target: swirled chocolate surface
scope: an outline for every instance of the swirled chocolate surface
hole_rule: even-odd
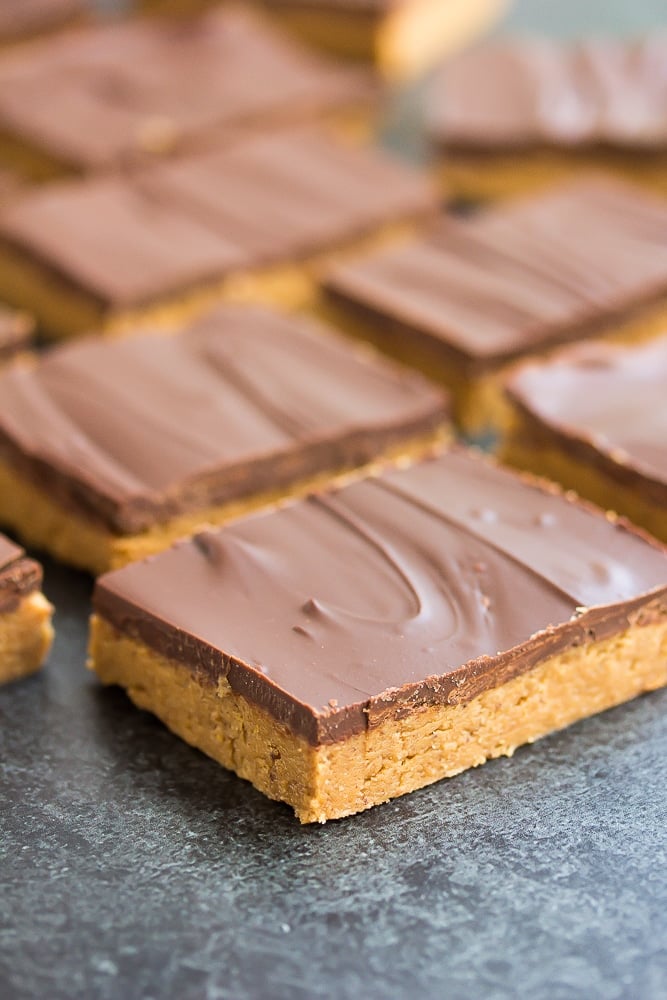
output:
[[[23,474],[49,491],[60,503],[116,533],[133,533],[180,513],[284,488],[314,475],[362,465],[398,443],[433,432],[446,418],[445,396],[423,378],[372,356],[319,324],[257,307],[226,307],[208,315],[182,334],[146,334],[113,340],[92,338],[53,350],[34,367],[14,366],[0,376],[0,454]]]
[[[26,557],[24,550],[0,533],[0,614],[14,611],[22,598],[39,589],[42,581],[42,570],[40,565],[33,560]]]
[[[667,510],[667,335],[649,343],[625,348],[602,343],[591,343],[564,351],[546,362],[526,364],[508,382],[509,395],[541,439],[555,443],[601,468],[615,480],[632,484]]]
[[[343,67],[304,48],[249,10],[232,4],[191,19],[138,19],[95,25],[43,41],[15,55],[0,68],[0,128],[78,171],[124,164],[138,156],[172,151],[204,137],[223,139],[229,131],[262,121],[273,125],[281,116],[294,119],[356,104],[370,97],[369,78],[360,70]]]
[[[639,40],[603,39],[566,43],[540,38],[500,39],[462,54],[447,62],[436,76],[429,98],[428,119],[432,138],[449,150],[493,151],[544,146],[567,148],[607,146],[648,152],[667,149],[667,34],[657,34]]]
[[[203,534],[156,557],[99,578],[94,599],[96,611],[117,628],[190,667],[201,679],[226,677],[232,689],[260,705],[312,743],[333,742],[423,704],[464,702],[562,650],[667,615],[667,551],[620,523],[611,523],[598,510],[543,490],[480,459],[455,449],[444,456],[238,523],[216,533]]]
[[[491,367],[549,345],[590,336],[667,294],[667,202],[628,184],[601,176],[583,179],[463,218],[446,217],[423,239],[333,267],[324,281],[328,293],[337,301],[373,321],[379,338],[399,332],[471,367]]]
[[[147,168],[129,177],[107,176],[49,185],[24,197],[0,214],[0,239],[109,308],[139,306],[263,264],[290,261],[331,249],[388,224],[436,212],[435,190],[425,176],[378,151],[350,146],[314,126],[294,126],[251,137],[222,152],[209,151]]]

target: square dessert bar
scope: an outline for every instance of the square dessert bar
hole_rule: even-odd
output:
[[[73,23],[84,15],[86,8],[85,0],[0,0],[0,47],[28,39]]]
[[[641,39],[600,39],[572,42],[533,38],[497,39],[448,61],[434,77],[427,98],[427,126],[439,164],[438,170],[448,194],[471,200],[512,195],[571,177],[585,169],[606,167],[667,194],[667,77],[662,69],[667,61],[667,34],[658,32]]]
[[[198,142],[229,139],[238,128],[322,115],[347,124],[369,114],[375,91],[366,74],[359,69],[337,66],[325,57],[308,52],[252,11],[231,4],[188,21],[146,18],[93,25],[42,41],[13,54],[0,67],[0,159],[31,178],[42,179],[69,172],[110,169],[144,158],[178,151]]]
[[[626,516],[667,543],[667,335],[649,343],[626,348],[601,342],[582,345],[562,352],[545,362],[525,364],[510,379],[506,390],[513,407],[513,419],[504,444],[504,457],[512,464],[552,478],[606,508]]]
[[[489,28],[507,8],[509,0],[263,0],[264,7],[286,27],[293,31],[307,42],[347,57],[373,60],[385,76],[401,78],[421,73],[440,57],[465,45]]]
[[[180,334],[148,333],[114,339],[92,338],[52,350],[34,365],[15,364],[0,375],[0,522],[62,560],[97,573],[162,549],[207,524],[215,524],[374,463],[424,453],[442,438],[448,410],[443,395],[420,377],[363,351],[316,323],[252,307],[227,306]]]
[[[509,365],[522,358],[540,355],[563,343],[602,335],[633,341],[663,332],[667,322],[667,202],[637,187],[601,176],[569,183],[548,192],[508,202],[466,218],[446,217],[432,231],[408,244],[335,265],[324,277],[328,301],[323,310],[345,329],[443,381],[454,394],[455,414],[466,431],[474,433],[502,425],[507,416],[501,386]]]
[[[46,335],[62,337],[88,330],[132,325],[146,321],[177,325],[223,297],[270,300],[298,307],[315,293],[314,273],[322,257],[397,238],[437,210],[437,199],[427,178],[378,151],[349,146],[316,127],[296,126],[246,139],[230,149],[203,152],[149,167],[131,176],[107,176],[47,185],[0,212],[0,293],[12,304],[32,309]]]
[[[25,551],[0,534],[0,684],[34,673],[43,665],[51,646],[53,635],[51,623],[52,607],[41,592],[42,570],[40,564],[25,556]]]
[[[289,802],[302,822],[324,821],[354,813],[513,750],[552,731],[667,683],[667,550],[597,510],[456,449],[447,454],[199,536],[155,557],[99,578],[95,589],[90,664],[104,683],[122,685],[136,704],[153,712],[176,733],[274,798]]]
[[[32,318],[25,314],[7,308],[0,304],[0,368],[9,361],[14,359],[29,347],[34,330],[34,324]]]

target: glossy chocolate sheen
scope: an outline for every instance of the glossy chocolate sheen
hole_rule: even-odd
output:
[[[667,294],[667,202],[631,185],[601,176],[577,181],[463,218],[445,217],[437,228],[420,240],[333,267],[325,279],[325,288],[335,299],[366,314],[377,325],[379,334],[394,327],[422,340],[468,367],[491,367],[552,344],[585,337]]]
[[[83,12],[85,5],[84,0],[0,0],[0,42],[11,42],[44,31],[59,27]]]
[[[0,305],[0,363],[6,361],[19,351],[27,346],[30,340],[33,329],[33,323],[27,315],[16,312]]]
[[[111,308],[136,306],[179,293],[239,271],[319,253],[366,234],[386,224],[435,212],[437,203],[432,186],[424,176],[375,150],[351,147],[313,126],[298,126],[258,135],[222,152],[203,152],[172,163],[157,164],[130,177],[104,177],[51,185],[29,195],[0,214],[0,241],[5,241]]]
[[[183,334],[148,334],[113,340],[92,338],[51,351],[36,367],[16,367],[0,376],[0,455],[64,504],[119,534],[134,533],[177,514],[288,487],[314,475],[364,465],[391,446],[434,431],[446,419],[445,397],[425,380],[363,351],[319,324],[256,307],[228,306],[208,315]]]
[[[620,523],[612,524],[597,510],[535,487],[481,459],[456,450],[441,457],[237,523],[217,533],[205,533],[158,556],[99,578],[93,600],[98,614],[120,630],[190,667],[202,680],[226,677],[229,685],[313,744],[334,742],[426,704],[458,704],[503,683],[554,654],[667,615],[667,551]]]
[[[368,100],[371,92],[366,72],[337,65],[326,57],[310,52],[247,9],[227,5],[193,19],[138,19],[89,27],[45,40],[16,55],[0,68],[0,127],[73,168],[84,170],[122,164],[144,154],[167,152],[212,134],[222,139],[228,131],[262,120],[275,125],[276,119],[325,112]]]
[[[652,342],[627,348],[600,343],[585,344],[563,352],[542,364],[534,363],[523,366],[508,382],[508,394],[541,438],[545,437],[597,466],[617,480],[634,485],[645,495],[667,508],[667,335]]]
[[[538,146],[573,148],[604,146],[649,151],[667,149],[667,34],[656,34],[641,40],[604,39],[567,43],[538,38],[501,39],[469,51],[449,61],[436,76],[430,95],[427,116],[432,137],[447,148],[487,151]]]
[[[42,570],[40,565],[33,560],[26,557],[24,550],[0,534],[0,614],[15,611],[22,598],[35,591],[39,590],[42,580]]]

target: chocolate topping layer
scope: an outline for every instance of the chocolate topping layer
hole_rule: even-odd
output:
[[[667,33],[633,41],[613,39],[566,43],[537,38],[497,40],[459,55],[445,64],[433,82],[427,115],[433,140],[452,150],[462,149],[485,151],[550,145],[560,147],[606,146],[648,151],[667,149]]]
[[[367,353],[317,323],[258,308],[228,306],[208,315],[183,334],[144,334],[117,340],[89,339],[50,351],[35,368],[16,367],[0,376],[0,455],[67,506],[118,534],[135,533],[176,514],[284,488],[317,474],[365,464],[393,445],[431,432],[446,419],[444,396],[423,379]]]
[[[42,578],[42,569],[38,563],[26,557],[23,549],[13,543],[0,533],[0,614],[14,611],[23,597],[38,590],[41,586]]]
[[[585,344],[563,352],[543,364],[527,364],[514,375],[507,386],[510,398],[535,427],[540,437],[561,442],[565,439],[569,450],[600,467],[615,480],[636,485],[643,493],[667,508],[667,335],[651,343],[627,348],[600,343]]]
[[[325,288],[336,299],[355,308],[382,325],[392,324],[471,368],[492,367],[545,346],[595,334],[601,326],[667,294],[667,202],[630,185],[601,176],[572,183],[463,218],[446,217],[432,233],[415,242],[334,267],[327,276]]]
[[[25,314],[16,312],[0,305],[0,363],[7,360],[29,343],[33,330],[32,320]]]
[[[58,27],[83,12],[85,5],[84,0],[0,0],[0,42],[10,42],[47,30]]]
[[[230,130],[255,121],[275,122],[277,117],[320,113],[363,101],[370,93],[368,78],[362,71],[343,67],[306,49],[247,9],[228,5],[191,20],[145,19],[93,26],[39,43],[16,55],[0,69],[0,127],[74,168],[89,169],[120,164],[141,154],[166,152],[212,133],[221,138]]]
[[[157,164],[130,178],[106,177],[50,185],[27,196],[0,215],[0,238],[111,307],[128,307],[152,302],[161,296],[174,295],[233,272],[276,261],[288,261],[325,250],[365,234],[382,225],[435,211],[436,197],[428,179],[375,150],[350,147],[316,128],[301,126],[253,137],[225,151],[200,153],[172,163]]]
[[[97,612],[114,626],[215,682],[224,676],[232,687],[312,743],[334,742],[424,704],[464,702],[561,651],[667,614],[667,551],[620,523],[612,524],[598,510],[546,491],[458,449],[439,458],[237,523],[217,533],[205,533],[153,558],[99,578],[93,599]]]

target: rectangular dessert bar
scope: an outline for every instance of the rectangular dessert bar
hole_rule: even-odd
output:
[[[17,312],[0,304],[0,369],[5,364],[15,358],[29,347],[34,330],[34,322],[27,314]]]
[[[622,514],[667,543],[667,334],[650,343],[628,347],[595,342],[560,352],[548,361],[523,365],[510,379],[506,388],[513,408],[513,418],[503,446],[504,456],[510,463],[551,478],[606,508]]]
[[[315,293],[314,273],[322,257],[397,238],[437,211],[437,199],[426,177],[378,151],[353,147],[312,126],[295,126],[246,139],[228,150],[201,152],[172,162],[156,164],[130,176],[106,176],[46,185],[0,212],[0,296],[35,313],[45,334],[60,338],[84,331],[154,322],[177,325],[223,297],[261,299],[296,307]]]
[[[86,9],[85,0],[0,0],[0,47],[29,39],[42,34],[74,23],[83,16]]]
[[[667,683],[667,550],[601,512],[456,449],[448,454],[195,537],[155,557],[99,578],[95,589],[89,664],[105,684],[120,684],[138,706],[152,711],[176,733],[274,798],[288,802],[302,822],[324,821],[354,813],[513,750],[552,731]]]
[[[507,416],[501,387],[509,366],[519,359],[540,355],[564,343],[602,335],[632,341],[662,333],[667,326],[667,202],[633,185],[600,176],[577,181],[465,217],[445,217],[430,233],[407,244],[334,265],[323,277],[328,300],[322,310],[350,333],[359,336],[444,382],[454,394],[455,413],[464,429],[474,434],[503,424]]]
[[[307,42],[346,57],[372,60],[383,74],[391,78],[402,78],[421,74],[439,58],[464,46],[491,26],[505,12],[509,0],[263,0],[264,7],[283,25],[296,33]]]
[[[42,570],[39,564],[26,556],[24,550],[0,534],[0,684],[31,674],[41,668],[49,652],[53,636],[51,623],[52,607],[41,592]]]
[[[442,438],[447,417],[446,398],[425,380],[355,347],[316,322],[251,307],[228,305],[180,334],[145,333],[121,338],[91,338],[53,350],[33,365],[14,364],[0,375],[0,520],[28,542],[94,574],[154,552],[208,524],[215,524],[374,463],[424,453]]]
[[[447,194],[473,200],[517,194],[569,178],[589,168],[608,168],[667,194],[667,77],[662,69],[667,61],[667,34],[656,32],[641,39],[598,39],[565,43],[544,38],[501,38],[465,52],[444,64],[434,77],[427,98],[426,118],[441,178]]]
[[[178,152],[204,141],[223,143],[240,129],[325,115],[342,126],[368,118],[377,92],[368,75],[360,69],[339,66],[325,57],[310,52],[249,9],[230,4],[191,20],[148,18],[99,23],[36,43],[15,53],[0,65],[0,160],[33,179],[125,166],[139,159]]]

